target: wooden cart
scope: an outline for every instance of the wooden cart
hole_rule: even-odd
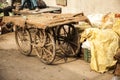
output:
[[[33,48],[37,51],[36,53],[42,62],[46,64],[52,64],[54,61],[57,54],[63,54],[66,56],[73,56],[77,55],[77,54],[79,50],[79,37],[76,29],[74,26],[74,24],[78,24],[79,21],[88,21],[87,17],[83,16],[80,12],[80,14],[59,14],[47,13],[44,13],[36,15],[16,16],[9,16],[3,17],[3,18],[2,22],[6,23],[10,23],[14,25],[15,27],[15,36],[16,42],[21,53],[28,56],[29,55],[31,54]]]

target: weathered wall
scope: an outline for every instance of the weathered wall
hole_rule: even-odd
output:
[[[120,12],[120,0],[67,0],[67,6],[66,7],[62,7],[62,12],[65,13],[73,13],[84,12],[85,14],[100,13],[116,12]],[[58,6],[56,4],[56,0],[43,0],[45,1],[47,5],[54,6]]]

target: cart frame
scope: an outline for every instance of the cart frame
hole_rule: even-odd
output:
[[[74,25],[74,24],[78,24],[79,21],[85,21],[89,23],[89,22],[88,18],[83,15],[80,13],[81,14],[77,14],[69,16],[70,17],[65,17],[61,18],[61,14],[57,14],[57,15],[53,16],[53,18],[56,17],[58,15],[59,20],[55,18],[55,22],[51,22],[46,25],[44,25],[40,23],[39,24],[34,21],[34,23],[31,22],[31,18],[29,19],[23,16],[15,16],[4,17],[2,22],[6,23],[10,23],[14,24],[15,28],[15,36],[16,42],[18,46],[18,48],[22,54],[29,56],[31,53],[33,48],[34,50],[35,48],[37,55],[43,63],[48,64],[52,64],[54,61],[57,55],[62,54],[64,54],[64,56],[76,56],[78,54],[80,46],[79,41],[79,34],[76,32],[78,32]],[[42,15],[47,14],[47,15],[49,14],[45,13]],[[53,14],[49,13],[51,14],[49,15],[55,15]],[[34,18],[33,20],[35,20]]]

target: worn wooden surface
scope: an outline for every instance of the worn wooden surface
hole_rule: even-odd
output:
[[[34,27],[41,28],[45,29],[47,27],[51,27],[55,26],[60,25],[71,23],[75,23],[81,21],[86,21],[87,19],[87,17],[85,16],[80,15],[82,14],[78,15],[80,14],[75,15],[77,14],[59,14],[47,13],[43,13],[41,14],[36,15],[32,15],[18,16],[9,16],[3,17],[3,18],[2,22],[9,23],[7,22],[12,22],[16,25],[18,25],[22,27],[26,24],[25,23],[30,26]]]
[[[21,16],[7,16],[3,17],[2,21],[3,23],[7,23],[11,22],[15,25],[17,25],[23,27],[25,24],[26,18]]]
[[[58,12],[56,13],[61,13],[61,8],[60,7],[56,7],[48,6],[45,8],[39,9],[38,11],[34,10],[25,9],[21,10],[14,10],[12,11],[16,14],[20,14],[24,15],[29,14],[34,14],[47,13],[51,12],[55,13]]]

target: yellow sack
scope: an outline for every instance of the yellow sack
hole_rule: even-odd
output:
[[[120,18],[119,18],[117,19],[116,19],[114,23],[112,28],[119,36],[120,38]]]
[[[84,31],[84,32],[81,36],[81,38],[82,40],[86,38],[88,40],[89,40],[91,47],[91,61],[90,65],[91,69],[96,71],[99,72],[103,73],[103,72],[107,71],[107,68],[112,66],[115,65],[116,62],[113,57],[116,53],[116,52],[119,47],[119,43],[118,45],[119,41],[119,38],[117,34],[111,29],[107,29],[101,30],[97,28],[89,28]]]
[[[115,31],[120,37],[120,14],[114,13],[110,13],[106,14],[103,18],[102,22],[103,22],[101,26],[99,27],[102,29],[113,29],[113,31]],[[118,16],[119,17],[116,16],[117,14]]]

